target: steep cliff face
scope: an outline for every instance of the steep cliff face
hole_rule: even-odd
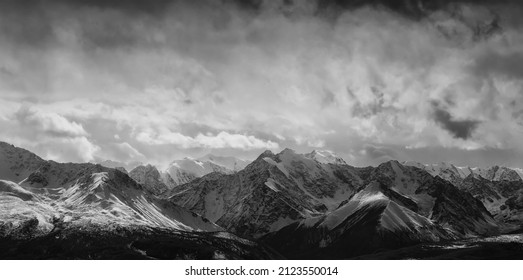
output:
[[[161,177],[163,176],[157,169],[157,168],[151,165],[142,165],[135,168],[129,172],[129,176],[153,194],[157,195],[161,194],[165,192],[169,189],[168,185],[164,183],[164,180],[169,180],[170,178]],[[170,176],[167,173],[166,176]]]
[[[506,224],[508,230],[520,227],[523,221],[523,209],[521,206],[521,199],[523,192],[523,182],[520,180],[507,180],[493,181],[480,177],[468,176],[459,186],[459,188],[469,193],[476,198],[481,201],[486,208],[498,222]]]

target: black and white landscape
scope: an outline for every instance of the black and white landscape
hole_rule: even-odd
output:
[[[204,0],[200,1],[90,0],[0,1],[0,259],[523,259],[523,24],[523,5],[520,1],[414,0]]]

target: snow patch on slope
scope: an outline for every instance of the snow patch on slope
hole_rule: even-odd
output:
[[[49,233],[54,227],[52,222],[57,216],[56,211],[51,207],[40,201],[35,199],[28,199],[28,194],[24,191],[20,192],[15,185],[13,193],[11,187],[16,183],[8,182],[8,191],[0,191],[0,237],[7,236],[11,238],[26,238],[32,236],[37,236]],[[32,198],[35,195],[29,194]]]
[[[17,184],[13,182],[4,180],[0,180],[0,193],[9,194],[18,197],[23,200],[32,200],[34,197],[32,193],[28,191],[27,191]]]
[[[268,178],[268,179],[265,183],[265,185],[271,189],[276,192],[279,192],[278,188],[276,187],[276,183],[273,178]]]

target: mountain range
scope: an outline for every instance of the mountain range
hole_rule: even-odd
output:
[[[446,163],[428,165],[414,162],[389,161],[374,167],[353,167],[330,151],[313,151],[307,154],[300,154],[288,148],[276,153],[265,151],[252,162],[210,155],[197,159],[187,158],[173,161],[166,170],[158,170],[155,166],[139,164],[130,170],[113,162],[112,167],[89,163],[60,163],[46,160],[26,150],[0,141],[0,244],[6,249],[0,255],[4,258],[214,258],[266,259],[270,258],[313,259],[351,258],[410,246],[467,240],[499,235],[519,230],[523,221],[523,183],[520,170],[496,166],[487,169],[459,167]],[[84,242],[73,243],[75,238]]]
[[[60,163],[45,160],[23,149],[1,142],[0,147],[0,225],[0,236],[4,258],[86,258],[86,252],[93,251],[89,258],[194,258],[203,255],[207,258],[272,258],[273,254],[251,241],[239,238],[226,232],[220,227],[207,219],[169,201],[158,197],[149,189],[138,183],[125,173],[116,169],[88,163]],[[158,252],[149,255],[144,248],[158,249],[153,241],[168,239],[172,252]],[[17,250],[31,245],[40,248],[32,254]],[[73,249],[66,246],[75,238],[86,241],[82,243],[74,243]],[[138,241],[143,242],[138,245],[133,245]],[[119,240],[116,244],[110,240]]]
[[[176,186],[185,183],[213,172],[217,172],[226,174],[230,174],[238,171],[246,167],[250,162],[233,157],[219,156],[208,154],[196,159],[188,157],[172,161],[165,170],[158,170],[158,168],[152,165],[134,161],[134,162],[127,163],[109,160],[100,161],[99,164],[106,167],[118,169],[123,172],[129,173],[131,177],[136,180],[144,180],[142,172],[152,173],[151,176],[155,178],[145,184],[147,185],[150,183],[155,193],[163,192]],[[140,175],[143,178],[139,179]],[[145,183],[145,181],[140,182]]]

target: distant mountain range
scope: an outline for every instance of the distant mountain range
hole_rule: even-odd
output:
[[[407,162],[403,164],[417,167],[427,171],[433,176],[438,176],[452,183],[460,189],[472,194],[475,198],[479,199],[493,216],[500,222],[518,227],[523,223],[523,191],[522,187],[523,183],[522,178],[523,174],[520,169],[495,166],[485,169],[481,168],[457,167],[451,164],[444,163],[427,165],[411,162]]]
[[[107,160],[99,162],[100,165],[112,168],[116,168],[124,172],[128,172],[132,178],[146,185],[152,184],[150,187],[158,194],[174,187],[185,183],[213,172],[217,172],[225,174],[231,174],[245,168],[250,162],[233,157],[217,156],[208,154],[200,158],[196,159],[188,157],[171,162],[166,170],[158,170],[157,167],[139,162],[133,162],[127,163],[115,161]],[[154,178],[145,179],[150,175]]]
[[[447,163],[428,165],[412,162],[389,161],[378,166],[361,168],[348,165],[343,159],[328,151],[314,151],[304,155],[287,148],[276,154],[267,150],[250,163],[236,158],[208,155],[198,159],[187,158],[173,161],[166,170],[161,171],[151,165],[120,165],[114,162],[101,164],[83,163],[60,163],[45,160],[26,150],[0,141],[0,244],[7,249],[0,253],[1,258],[88,258],[85,252],[96,258],[290,258],[327,259],[356,257],[378,251],[391,250],[407,246],[493,236],[520,229],[523,222],[523,183],[520,170],[497,166],[485,169],[454,166]],[[72,238],[83,240],[81,244],[71,245]]]

